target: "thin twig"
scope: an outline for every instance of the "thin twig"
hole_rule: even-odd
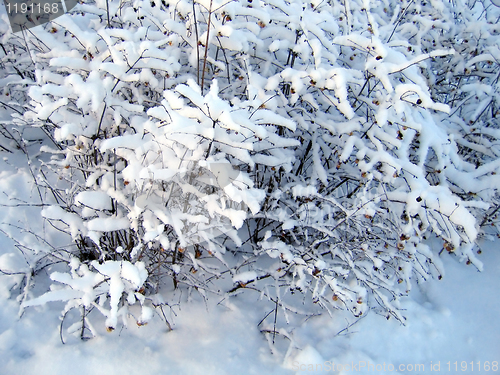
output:
[[[198,43],[199,37],[197,21],[196,15],[195,4],[196,4],[195,0],[193,0],[193,13],[195,30],[195,34],[196,38],[195,42],[196,52],[197,60],[196,58],[197,64],[197,83],[199,86],[200,82],[200,64],[199,47]]]
[[[212,6],[213,0],[210,0],[210,5],[208,21],[207,30],[207,36],[205,45],[205,49],[203,67],[202,75],[201,88],[201,92],[203,96],[206,66],[208,55],[208,48],[210,32],[211,19],[212,11]]]

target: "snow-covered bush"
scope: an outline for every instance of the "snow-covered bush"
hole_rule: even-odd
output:
[[[37,298],[32,299],[23,303],[21,307],[39,306],[51,301],[67,301],[63,311],[63,318],[70,310],[83,308],[82,317],[82,324],[78,323],[73,324],[69,331],[76,329],[82,339],[87,338],[87,329],[94,336],[94,327],[85,319],[91,309],[96,308],[106,317],[106,327],[108,331],[114,330],[120,316],[126,323],[126,318],[131,314],[130,307],[138,302],[142,305],[141,312],[136,318],[137,325],[145,325],[153,316],[152,309],[144,304],[145,300],[143,285],[148,275],[143,262],[132,263],[125,261],[108,261],[101,263],[94,261],[90,264],[95,273],[86,265],[73,258],[70,263],[71,269],[70,273],[53,272],[49,277],[54,281],[67,286],[65,287],[54,287],[48,292]],[[105,308],[107,302],[110,308]]]
[[[51,224],[70,234],[79,249],[73,253],[88,271],[112,262],[144,263],[147,270],[146,293],[167,295],[172,288],[194,288],[201,293],[222,293],[215,280],[230,274],[234,283],[230,296],[245,289],[256,290],[287,312],[300,313],[294,304],[306,304],[305,315],[345,307],[359,317],[371,308],[404,322],[398,302],[418,279],[442,275],[438,254],[444,249],[479,268],[483,267],[474,254],[474,243],[487,221],[494,219],[498,206],[498,102],[499,82],[498,9],[494,4],[433,1],[250,1],[246,2],[139,0],[128,2],[87,1],[75,7],[71,14],[57,19],[35,34],[41,51],[35,54],[37,85],[30,89],[30,111],[22,120],[49,129],[54,143],[41,150],[53,156],[40,167],[50,203],[41,213]],[[443,248],[431,249],[426,241],[431,235],[442,239]]]
[[[21,149],[26,152],[22,130],[14,124],[14,119],[18,119],[23,116],[25,109],[23,105],[27,102],[27,92],[31,84],[35,82],[34,69],[33,61],[28,52],[30,48],[36,51],[36,45],[31,45],[19,35],[10,33],[7,15],[0,11],[0,107],[3,111],[0,115],[0,149],[4,151],[10,152],[14,149]]]

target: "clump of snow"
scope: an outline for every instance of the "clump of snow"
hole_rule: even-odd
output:
[[[238,283],[245,284],[251,281],[253,281],[257,279],[257,273],[254,271],[245,271],[247,272],[242,272],[237,274],[233,276],[233,281],[234,283]]]
[[[90,220],[86,223],[87,227],[90,231],[103,232],[108,232],[121,230],[128,229],[130,225],[130,221],[127,218],[109,217],[107,218],[98,218]]]
[[[104,192],[94,191],[84,191],[77,194],[75,198],[76,205],[83,205],[90,208],[97,210],[112,210],[111,200],[108,194]]]

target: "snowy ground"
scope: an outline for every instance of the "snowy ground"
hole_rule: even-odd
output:
[[[332,363],[350,366],[336,373],[385,374],[394,370],[404,374],[457,373],[469,374],[499,372],[500,352],[500,293],[500,254],[497,242],[483,242],[480,258],[486,267],[482,273],[447,254],[441,256],[446,272],[442,280],[433,280],[416,286],[403,305],[407,319],[406,326],[372,313],[346,329],[354,321],[352,316],[340,312],[332,318],[324,316],[311,319],[293,333],[293,342],[278,337],[272,347],[257,326],[265,313],[256,307],[254,294],[243,294],[224,307],[215,299],[207,303],[196,299],[173,308],[169,315],[174,328],[171,332],[158,318],[144,327],[138,327],[132,320],[127,328],[108,333],[99,325],[99,336],[86,342],[69,338],[62,344],[59,335],[59,304],[50,304],[41,308],[29,308],[20,319],[18,293],[9,293],[11,276],[0,276],[0,374],[38,374],[143,374],[303,374],[322,369],[328,373]],[[11,165],[8,158],[0,162],[0,204],[11,205],[36,199],[37,193],[28,186],[29,174]],[[1,229],[5,230],[9,223],[36,231],[41,230],[36,207],[1,207],[0,214]],[[15,253],[0,257],[0,268],[4,269],[24,263],[11,240],[0,235],[0,254]],[[489,361],[490,371],[484,371],[485,361]],[[29,244],[30,234],[24,238]]]

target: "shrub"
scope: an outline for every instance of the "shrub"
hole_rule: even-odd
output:
[[[31,126],[48,128],[54,144],[41,149],[52,157],[40,166],[53,202],[41,212],[50,223],[71,235],[78,249],[69,255],[79,258],[79,278],[108,265],[145,265],[144,293],[159,306],[158,297],[181,287],[230,296],[247,289],[262,293],[286,314],[307,316],[344,307],[359,318],[370,308],[404,322],[398,303],[416,281],[443,274],[437,254],[444,250],[482,269],[472,249],[485,224],[495,216],[498,207],[497,183],[498,47],[493,43],[499,12],[494,4],[477,3],[470,9],[462,3],[415,1],[390,2],[334,1],[173,2],[169,0],[129,2],[85,2],[35,34],[41,51],[35,54],[37,85],[30,88],[30,111],[23,117]],[[121,304],[132,303],[135,297],[143,283],[135,283],[136,290],[123,290]],[[233,286],[222,292],[215,280],[231,274]],[[443,249],[432,249],[426,240],[432,236],[441,239]],[[470,31],[475,21],[482,25],[481,32]],[[110,306],[116,310],[118,298],[114,295]],[[82,302],[87,309],[99,305]],[[117,322],[108,320],[109,329]]]

